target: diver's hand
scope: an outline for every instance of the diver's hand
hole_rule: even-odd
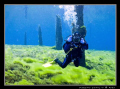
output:
[[[85,43],[85,40],[82,38],[81,37],[80,43],[83,44]]]

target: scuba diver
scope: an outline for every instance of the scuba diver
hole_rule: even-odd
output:
[[[60,67],[65,68],[70,62],[74,62],[74,64],[76,67],[81,66],[80,63],[81,60],[80,60],[82,56],[83,50],[87,49],[86,50],[88,49],[88,45],[84,38],[82,38],[78,32],[74,32],[76,33],[73,33],[73,35],[69,36],[65,43],[64,42],[63,48],[65,53],[67,54],[65,60],[64,58],[63,64],[57,57],[54,61],[59,64]]]

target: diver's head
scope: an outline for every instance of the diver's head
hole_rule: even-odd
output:
[[[80,41],[80,34],[78,32],[74,32],[76,33],[73,33],[72,38],[73,42],[75,43],[79,43]]]

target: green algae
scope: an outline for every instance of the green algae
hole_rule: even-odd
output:
[[[22,81],[16,82],[15,81],[14,85],[33,85],[35,84],[31,82],[24,79],[20,80]]]
[[[62,61],[64,60],[65,56],[65,54],[63,50],[55,50],[54,47],[43,46],[19,45],[5,45],[5,85],[116,85],[116,69],[115,52],[109,51],[104,51],[90,50],[86,50],[85,53],[86,59],[86,63],[87,67],[86,68],[79,66],[80,67],[75,67],[73,63],[70,63],[66,68],[62,69],[58,64],[54,63],[53,64],[52,66],[46,68],[42,66],[44,63],[52,61],[57,57],[58,58]]]

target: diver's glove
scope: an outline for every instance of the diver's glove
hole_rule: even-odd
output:
[[[82,38],[81,37],[80,43],[83,44],[85,43],[85,40]]]

